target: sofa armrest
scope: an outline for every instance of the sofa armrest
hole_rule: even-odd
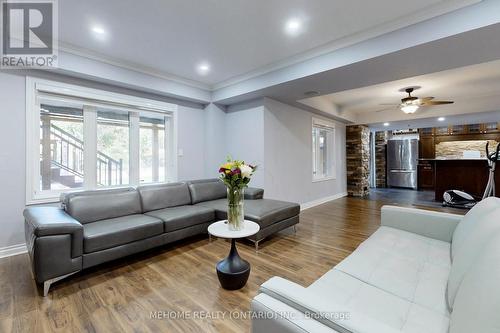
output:
[[[451,242],[454,230],[463,217],[462,215],[453,214],[431,211],[427,210],[386,205],[381,208],[381,225],[398,229],[410,232],[431,238],[447,242]]]
[[[244,199],[249,200],[263,199],[264,194],[264,190],[259,188],[255,188],[249,187],[244,190]]]
[[[350,332],[367,333],[376,332],[395,333],[400,331],[386,325],[344,304],[337,303],[335,299],[328,298],[313,292],[295,283],[279,277],[273,277],[261,285],[260,292],[281,302],[306,315],[306,317],[312,317],[317,321],[335,331],[342,332]]]
[[[30,207],[25,209],[23,214],[25,218],[25,235],[27,248],[32,262],[32,268],[34,275],[36,281],[41,283],[50,279],[74,272],[82,269],[83,239],[83,228],[82,224],[70,216],[63,210],[57,207]]]
[[[300,311],[268,295],[261,293],[254,298],[251,303],[252,319],[252,333],[266,333],[270,332],[277,333],[302,333],[306,332],[329,333],[338,333],[338,331],[332,329]]]
[[[57,207],[29,207],[24,210],[23,214],[28,227],[31,229],[35,236],[42,236],[66,234],[74,234],[83,233],[83,225],[69,215],[63,210]]]

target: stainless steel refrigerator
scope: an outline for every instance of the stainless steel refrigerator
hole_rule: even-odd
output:
[[[400,187],[417,189],[417,175],[418,153],[418,139],[408,139],[406,140],[389,140],[387,144],[387,182],[389,187]]]

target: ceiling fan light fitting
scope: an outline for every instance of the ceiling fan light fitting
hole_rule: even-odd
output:
[[[419,106],[414,104],[406,104],[401,106],[401,111],[402,111],[407,114],[411,114],[416,112],[419,108]]]

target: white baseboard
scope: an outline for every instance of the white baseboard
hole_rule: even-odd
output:
[[[9,246],[1,248],[0,249],[0,258],[3,258],[17,255],[22,254],[27,252],[27,249],[25,244],[18,244],[16,245]]]
[[[304,210],[323,204],[337,199],[347,196],[347,192],[343,192],[332,196],[322,198],[312,201],[304,203],[300,205],[301,211]]]

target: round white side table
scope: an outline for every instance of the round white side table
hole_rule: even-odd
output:
[[[208,233],[213,236],[223,238],[231,239],[231,248],[228,256],[217,263],[216,268],[217,274],[221,285],[224,289],[231,290],[241,289],[247,282],[250,272],[250,264],[245,260],[240,257],[237,251],[235,240],[239,238],[245,238],[255,234],[260,230],[260,226],[256,223],[251,221],[245,220],[243,229],[238,231],[229,230],[229,228],[227,220],[212,223],[208,228]]]

